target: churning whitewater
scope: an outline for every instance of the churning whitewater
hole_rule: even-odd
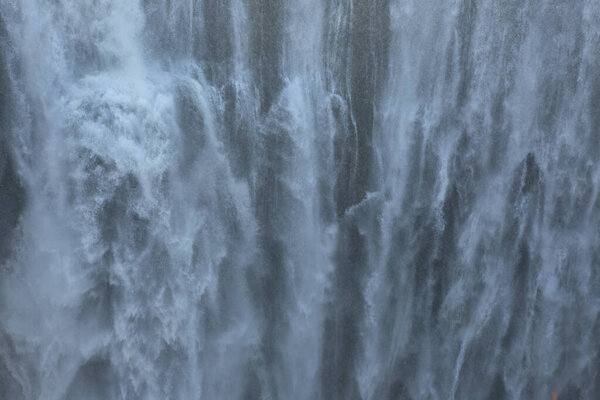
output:
[[[599,399],[600,391],[600,2],[589,0],[0,0],[0,398],[10,400],[276,400],[343,400],[552,399]]]

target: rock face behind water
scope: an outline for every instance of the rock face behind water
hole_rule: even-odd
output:
[[[0,133],[0,263],[8,257],[11,249],[13,233],[25,202],[25,194],[11,151],[11,142],[12,115],[16,112],[12,95],[11,79],[9,77],[7,61],[4,57],[9,51],[9,40],[3,20],[0,15]]]
[[[320,399],[325,400],[484,399],[595,399],[600,396],[600,5],[596,0],[310,0],[78,1],[0,0],[0,399],[32,400],[119,399]]]
[[[19,218],[25,202],[25,193],[19,177],[16,172],[14,163],[11,153],[5,146],[0,145],[0,158],[3,158],[0,162],[0,204],[2,204],[2,208],[0,212],[0,236],[2,239],[0,242],[0,259],[4,261],[11,254],[11,245],[15,245],[12,241]]]

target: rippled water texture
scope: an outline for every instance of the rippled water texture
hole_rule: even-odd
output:
[[[230,399],[412,400],[515,399],[600,399],[600,2],[589,0],[0,0],[0,398],[9,400]]]

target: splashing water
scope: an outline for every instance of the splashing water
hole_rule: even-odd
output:
[[[131,0],[0,0],[0,399],[501,399],[600,399],[600,4],[592,0],[300,0]]]

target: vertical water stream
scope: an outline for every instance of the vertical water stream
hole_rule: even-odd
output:
[[[13,400],[198,399],[551,399],[600,398],[600,5],[596,0],[130,0],[0,0],[0,397]]]

